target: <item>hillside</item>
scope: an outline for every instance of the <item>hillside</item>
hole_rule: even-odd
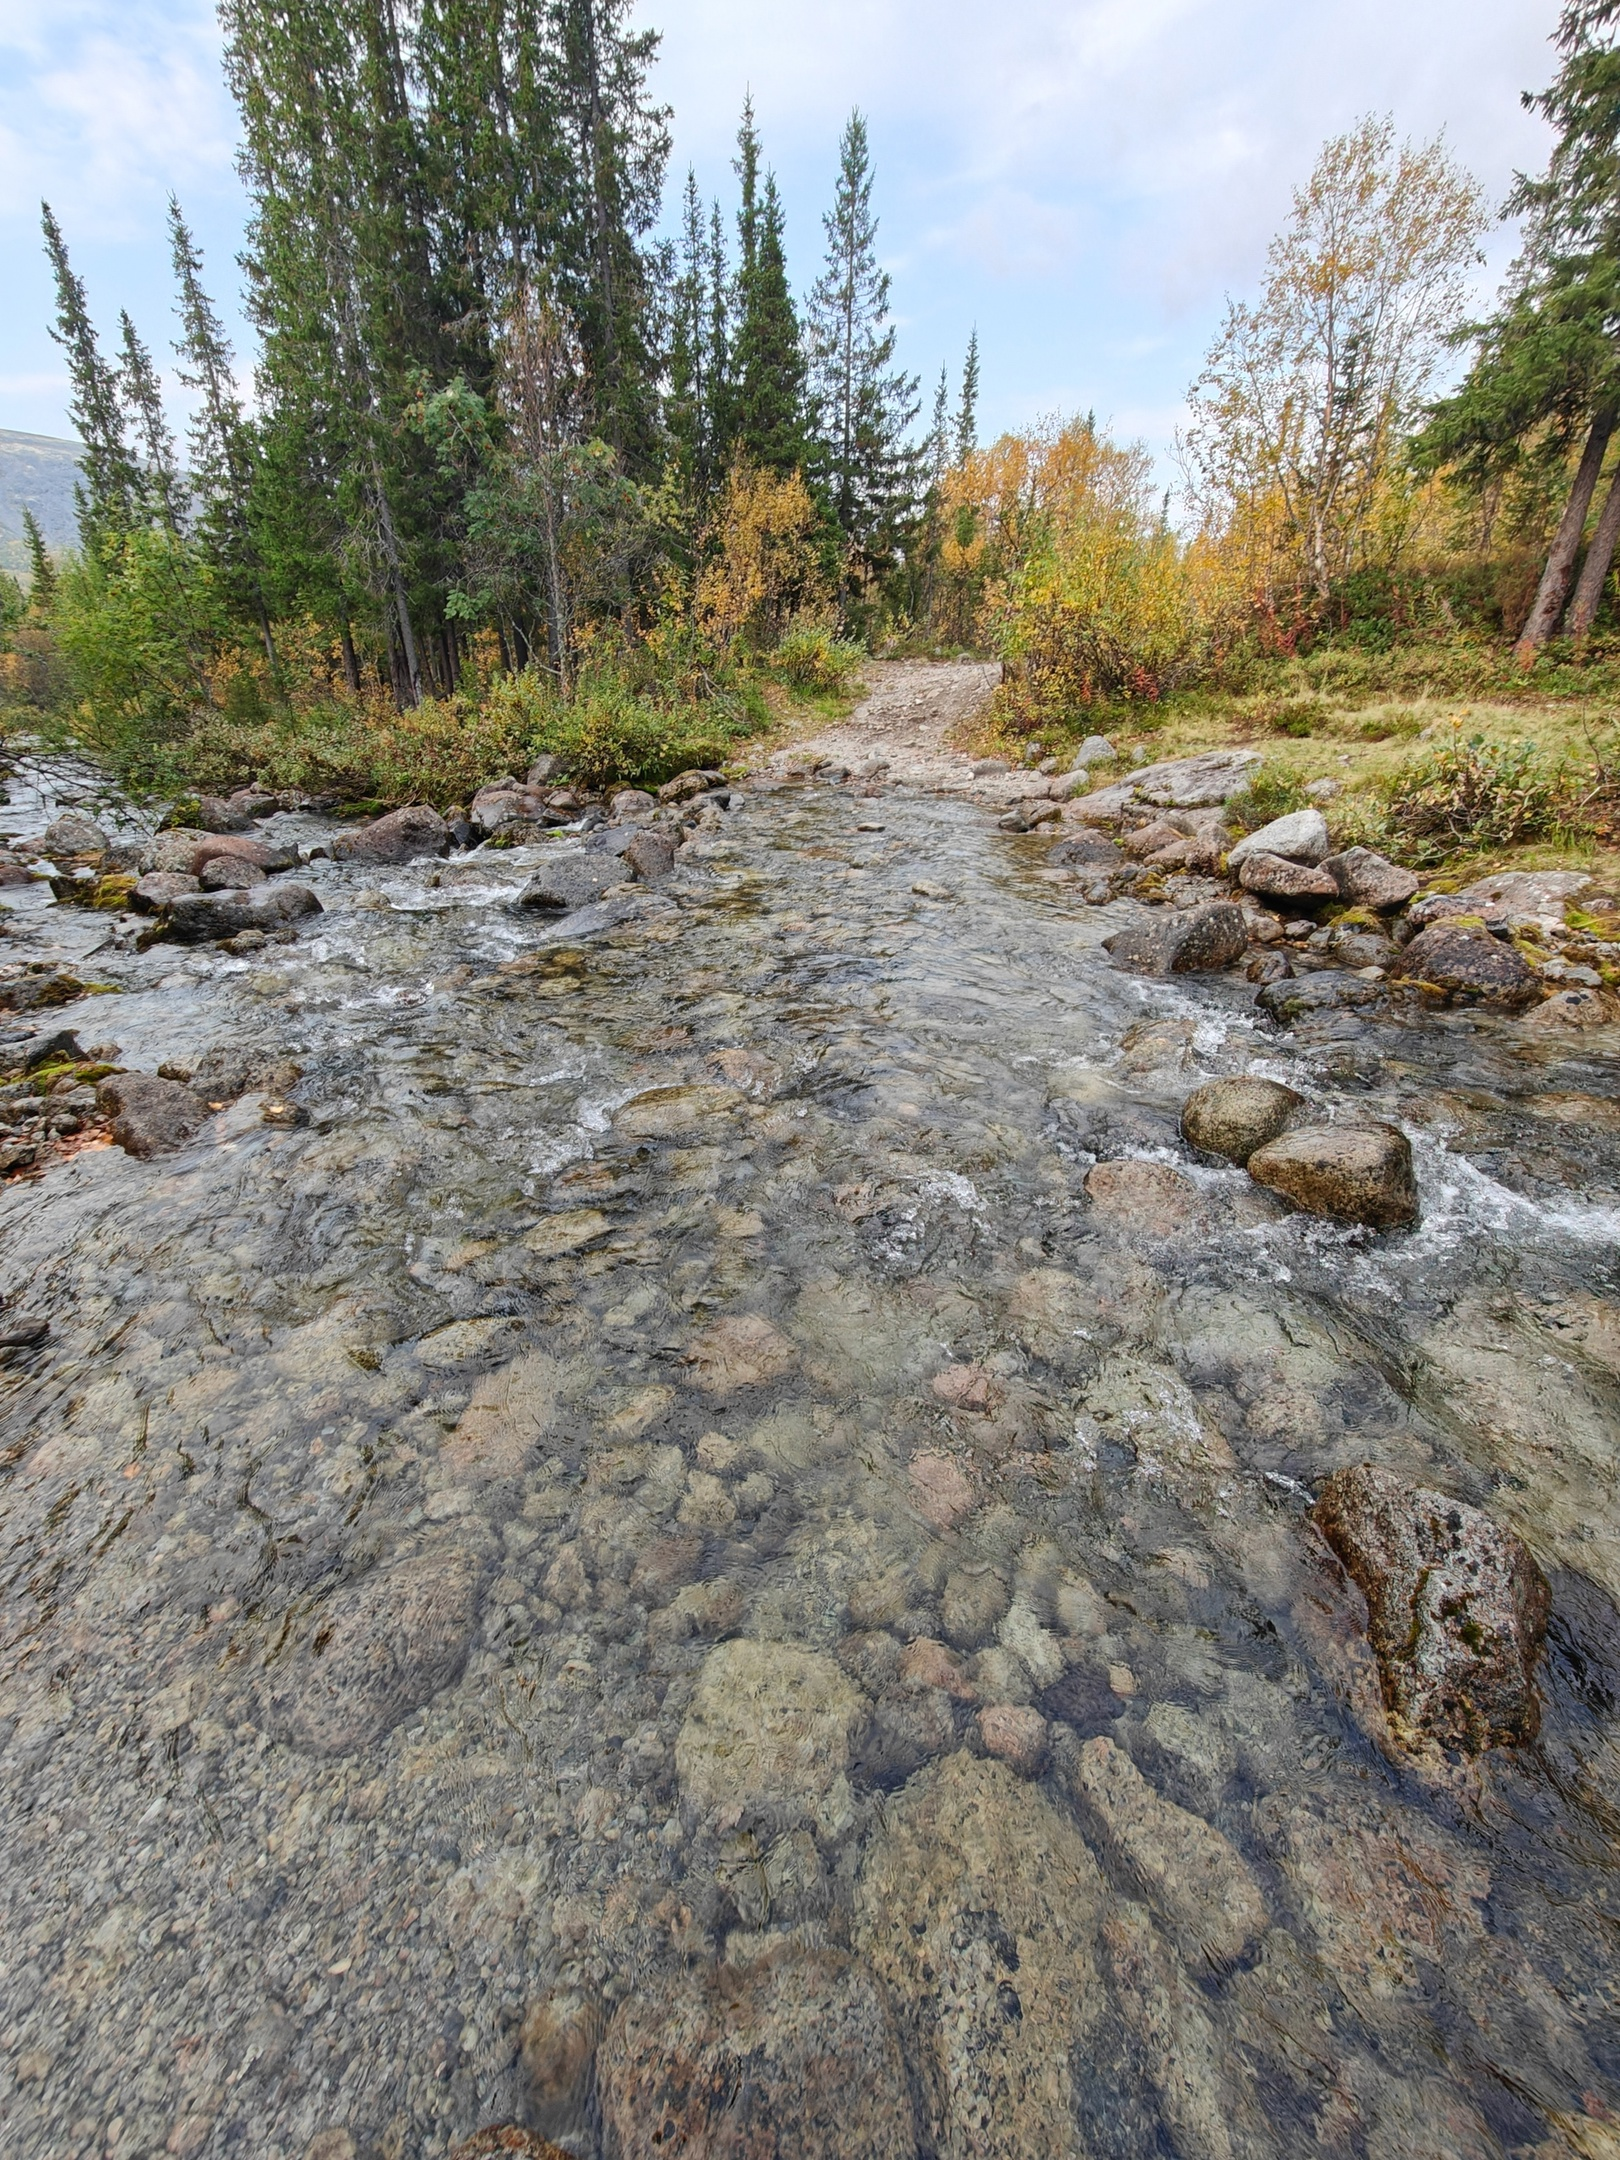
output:
[[[31,507],[51,550],[57,554],[76,544],[75,491],[80,445],[74,440],[0,429],[0,564],[15,571],[26,569],[27,557],[22,538],[22,511]]]

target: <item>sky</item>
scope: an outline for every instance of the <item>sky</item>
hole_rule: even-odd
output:
[[[943,363],[956,378],[973,327],[982,351],[981,435],[990,436],[1056,411],[1091,411],[1119,437],[1144,440],[1166,466],[1185,393],[1231,297],[1255,292],[1268,245],[1324,139],[1377,111],[1415,140],[1443,133],[1498,206],[1518,169],[1543,164],[1549,136],[1519,96],[1549,79],[1556,0],[1016,0],[993,9],[980,0],[637,0],[640,17],[663,33],[654,89],[673,108],[670,212],[689,164],[704,191],[730,203],[736,118],[748,93],[786,204],[790,269],[801,292],[815,279],[841,128],[853,105],[867,114],[874,155],[880,251],[891,276],[901,361],[923,379],[925,402]],[[67,378],[47,331],[53,296],[39,240],[38,201],[52,202],[108,344],[125,306],[162,359],[173,322],[164,205],[177,193],[206,252],[210,282],[250,362],[252,345],[234,310],[246,204],[233,167],[235,131],[211,0],[0,0],[0,426],[66,435]],[[1513,249],[1511,229],[1496,229],[1479,275],[1482,300],[1494,291]]]

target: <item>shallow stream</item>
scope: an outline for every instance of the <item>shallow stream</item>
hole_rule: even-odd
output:
[[[1471,1016],[1260,1027],[1247,982],[1133,980],[1098,949],[1124,909],[1085,909],[1027,839],[960,802],[800,784],[753,791],[663,882],[551,927],[507,905],[546,849],[309,875],[326,911],[292,943],[237,960],[164,946],[94,960],[123,990],[60,1016],[143,1071],[223,1045],[298,1059],[303,1129],[268,1129],[249,1094],[178,1154],[143,1162],[98,1148],[0,1192],[0,1291],[53,1326],[0,1374],[5,1633],[0,1658],[0,2143],[18,2159],[241,2154],[260,2160],[418,2160],[489,2122],[526,2123],[579,2154],[1291,2157],[1404,2160],[1620,2155],[1616,2002],[1620,1545],[1620,1090],[1612,1057]],[[1328,1471],[1367,1458],[1482,1505],[1528,1540],[1554,1587],[1539,1744],[1470,1761],[1405,1756],[1388,1740],[1361,1607],[1305,1518]],[[1253,1069],[1285,1078],[1324,1107],[1396,1118],[1415,1138],[1424,1220],[1394,1238],[1326,1226],[1188,1155],[1175,1119],[1199,1079]],[[1097,1161],[1173,1165],[1171,1177],[1083,1184]],[[747,2043],[719,2098],[698,2086]]]

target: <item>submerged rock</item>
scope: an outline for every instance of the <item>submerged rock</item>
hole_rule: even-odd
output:
[[[1245,1165],[1255,1181],[1279,1193],[1307,1212],[1382,1229],[1408,1226],[1418,1218],[1418,1200],[1410,1143],[1398,1128],[1381,1122],[1361,1125],[1315,1126],[1287,1133],[1253,1151]]]
[[[1160,909],[1149,919],[1131,925],[1103,942],[1115,965],[1137,973],[1158,975],[1225,969],[1241,958],[1247,946],[1247,931],[1242,908],[1227,902],[1191,909]]]
[[[517,2125],[494,2125],[485,2127],[450,2148],[448,2160],[574,2160],[574,2156],[537,2133]],[[351,2141],[349,2152],[357,2152]]]
[[[945,2160],[1017,2160],[1075,2152],[1072,2109],[1084,2070],[1084,2044],[1103,2010],[1093,1946],[1105,1891],[1094,1859],[1072,1821],[1004,1763],[958,1752],[924,1771],[886,1805],[881,1831],[868,1848],[857,1888],[853,1939],[894,2001],[919,2094],[925,2149]]]
[[[1135,1158],[1099,1162],[1087,1173],[1084,1189],[1095,1210],[1150,1236],[1167,1237],[1203,1221],[1204,1212],[1196,1184],[1181,1172],[1168,1165]]]
[[[1194,1964],[1223,1968],[1237,1960],[1266,1927],[1265,1899],[1252,1870],[1226,1837],[1208,1822],[1162,1797],[1114,1742],[1100,1735],[1078,1746],[1070,1736],[1061,1766],[1085,1826],[1121,1872],[1139,1887]]]
[[[109,1118],[112,1138],[130,1154],[144,1158],[183,1146],[209,1115],[209,1107],[190,1088],[174,1080],[140,1072],[124,1072],[103,1080],[97,1089],[97,1108],[101,1115]]]
[[[672,1974],[632,1994],[615,2017],[599,2051],[598,2088],[605,2160],[662,2160],[677,2154],[704,2160],[903,2160],[917,2151],[906,2072],[891,2014],[869,1969],[840,1951],[785,1943],[750,1963]]]
[[[370,823],[337,835],[330,844],[333,860],[369,864],[393,864],[447,852],[451,837],[445,821],[428,805],[407,805]]]
[[[1522,1542],[1481,1510],[1426,1488],[1414,1487],[1369,1463],[1338,1470],[1329,1478],[1313,1510],[1315,1523],[1367,1600],[1369,1632],[1393,1729],[1408,1742],[1425,1735],[1467,1751],[1532,1741],[1539,1730],[1540,1706],[1532,1675],[1546,1632],[1551,1597],[1544,1575]]]
[[[1320,867],[1334,878],[1341,897],[1353,904],[1381,911],[1396,909],[1411,900],[1420,887],[1418,875],[1395,864],[1382,855],[1360,846],[1327,857]]]
[[[1302,864],[1318,864],[1328,855],[1330,845],[1327,824],[1320,810],[1309,808],[1279,817],[1244,836],[1230,849],[1227,859],[1229,868],[1235,869],[1254,856],[1266,854]]]
[[[1325,968],[1299,979],[1285,978],[1268,983],[1255,998],[1256,1006],[1280,1024],[1288,1025],[1321,1012],[1360,1007],[1380,1003],[1386,996],[1381,986],[1345,970]]]
[[[1244,1166],[1255,1151],[1281,1135],[1305,1099],[1282,1083],[1248,1075],[1209,1083],[1191,1092],[1183,1106],[1180,1130],[1193,1146]]]
[[[1511,1009],[1531,1004],[1541,995],[1537,976],[1515,949],[1484,930],[1441,919],[1420,932],[1402,950],[1389,970],[1392,978],[1432,986],[1448,996]]]
[[[764,1815],[780,1824],[812,1822],[847,1803],[847,1772],[870,1716],[870,1702],[830,1657],[787,1644],[740,1639],[720,1644],[704,1661],[676,1746],[676,1763],[683,1799],[704,1814],[728,1808]]]

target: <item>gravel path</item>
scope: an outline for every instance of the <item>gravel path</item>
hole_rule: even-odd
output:
[[[985,710],[1002,676],[999,662],[874,661],[863,670],[868,695],[847,719],[819,730],[777,750],[764,761],[767,770],[780,773],[806,769],[819,760],[848,766],[856,772],[886,764],[885,781],[935,793],[967,795],[996,807],[1047,790],[1046,780],[1026,771],[980,770],[988,761],[975,759],[955,745],[954,739]]]

